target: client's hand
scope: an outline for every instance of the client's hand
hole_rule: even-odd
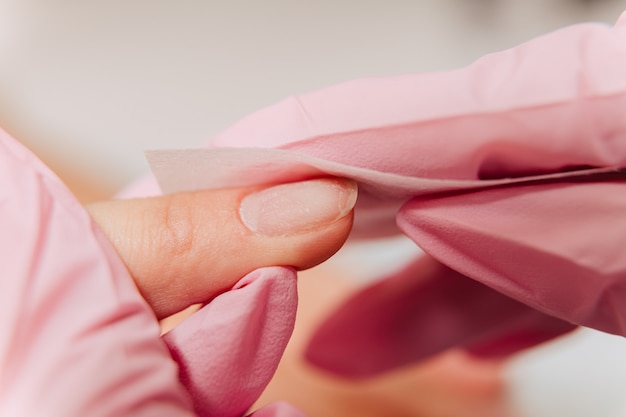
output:
[[[324,261],[341,247],[349,232],[352,222],[351,212],[356,200],[356,183],[334,179],[319,179],[302,182],[271,186],[189,192],[135,199],[106,201],[88,205],[87,209],[117,250],[142,294],[160,319],[173,314],[192,304],[207,302],[218,294],[230,289],[237,280],[253,270],[266,266],[285,265],[300,269],[307,269]]]
[[[242,416],[270,380],[292,330],[296,304],[295,270],[319,263],[339,248],[350,229],[356,190],[352,183],[327,179],[273,187],[224,190],[93,204],[89,209],[97,225],[57,178],[26,149],[0,130],[0,266],[0,327],[5,335],[0,339],[0,415],[21,417],[32,416]],[[162,342],[157,318],[179,310],[189,304],[211,302],[166,336],[169,348]],[[258,416],[301,415],[285,404],[276,404],[258,411]],[[290,265],[270,268],[253,269],[273,265]]]

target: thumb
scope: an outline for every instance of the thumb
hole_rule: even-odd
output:
[[[352,224],[352,210],[356,201],[357,189],[355,182],[338,179],[316,179],[302,182],[270,186],[196,191],[139,199],[105,201],[88,205],[87,209],[116,249],[133,277],[141,293],[154,310],[159,319],[179,311],[192,304],[205,303],[220,293],[226,291],[245,274],[263,266],[286,265],[301,269],[309,268],[324,261],[338,250],[346,239]]]

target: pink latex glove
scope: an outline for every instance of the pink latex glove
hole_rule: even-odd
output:
[[[626,193],[623,170],[626,165],[626,13],[614,28],[596,24],[577,25],[543,36],[510,50],[483,57],[468,67],[457,71],[360,80],[293,98],[254,114],[217,137],[214,146],[279,148],[283,150],[223,149],[150,157],[156,173],[188,171],[170,184],[162,174],[161,184],[166,188],[202,187],[288,181],[328,174],[350,177],[360,182],[354,234],[369,237],[404,232],[438,262],[425,261],[358,295],[330,318],[313,339],[307,354],[310,360],[330,370],[352,376],[370,375],[421,358],[453,346],[464,346],[484,354],[506,354],[571,330],[576,324],[626,336]]]
[[[169,349],[159,336],[160,328],[154,315],[142,298],[117,254],[83,208],[57,178],[24,147],[0,130],[0,266],[0,328],[4,331],[0,341],[0,415],[13,417],[184,416],[242,416],[258,397],[273,374],[292,330],[297,299],[294,270],[287,268],[267,268],[256,271],[241,280],[232,291],[222,294],[165,337]],[[254,414],[261,417],[297,417],[303,415],[286,404],[275,404]],[[181,384],[176,361],[180,367]]]

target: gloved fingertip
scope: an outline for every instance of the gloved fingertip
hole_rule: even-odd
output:
[[[163,337],[180,368],[180,378],[192,397],[195,409],[199,416],[241,416],[257,399],[273,375],[293,330],[297,305],[296,272],[292,268],[280,267],[258,269],[244,277],[234,289],[219,296]]]

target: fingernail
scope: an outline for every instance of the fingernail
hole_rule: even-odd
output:
[[[287,236],[306,232],[334,222],[347,215],[355,205],[357,197],[357,187],[355,183],[348,180],[334,179],[318,179],[301,182],[278,185],[250,194],[243,198],[240,207],[240,216],[244,224],[252,231],[258,234],[268,236]]]

